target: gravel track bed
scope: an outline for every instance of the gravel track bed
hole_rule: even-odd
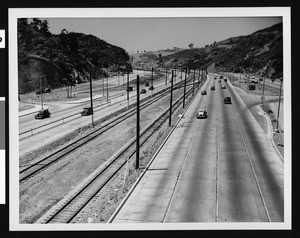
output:
[[[136,117],[134,116],[126,120],[121,124],[95,139],[81,148],[72,153],[65,158],[20,186],[20,198],[19,223],[33,223],[74,188],[84,179],[112,155],[121,147],[136,135]],[[70,143],[91,129],[87,127],[84,132],[75,131],[54,144],[50,144],[38,151],[32,152],[20,160],[20,165],[23,166],[35,160],[39,160],[42,156],[51,152],[49,151],[58,149],[60,145]],[[124,176],[123,170],[119,173],[120,177],[112,181],[110,187],[102,193],[99,199],[103,204],[93,208],[93,212],[97,210],[101,211],[106,210],[99,220],[107,220],[114,210],[118,203],[116,202],[111,202],[113,194],[111,189],[117,189]],[[171,128],[164,126],[157,132],[158,134],[141,149],[141,166],[146,166],[147,161],[149,161],[151,157]],[[151,121],[169,106],[169,96],[141,111],[141,123],[140,121],[141,130]],[[126,181],[126,188],[123,190],[127,192],[130,186],[138,176],[138,172],[134,170],[134,164],[130,161],[128,172],[129,175]],[[183,90],[176,90],[173,96],[173,100],[175,101]],[[88,222],[89,215],[79,219],[78,222]],[[122,196],[120,195],[112,199],[119,201]]]

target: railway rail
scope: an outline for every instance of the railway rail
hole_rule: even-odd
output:
[[[124,166],[128,160],[134,156],[136,151],[135,140],[134,138],[125,146],[112,158],[109,159],[109,162],[98,171],[90,178],[74,193],[70,196],[60,201],[55,208],[48,212],[42,217],[36,223],[70,223],[74,222],[74,219],[86,205],[96,197],[99,193]],[[140,139],[140,147],[142,147],[147,141],[164,123],[168,118],[169,113],[169,109],[166,109],[159,117],[152,122],[141,132]],[[173,104],[174,111],[179,107],[183,99],[183,95],[176,100]],[[193,95],[193,91],[191,87],[187,92],[187,98],[191,95]]]
[[[74,151],[80,147],[86,144],[100,135],[106,132],[128,118],[135,115],[136,108],[132,108],[127,111],[113,118],[110,122],[106,123],[97,129],[91,132],[77,140],[66,146],[47,156],[40,160],[20,170],[19,175],[19,182],[22,183],[33,177],[39,173],[50,167],[50,166],[64,158],[65,156]],[[149,106],[155,101],[157,101],[164,97],[168,95],[170,88],[162,93],[157,95],[142,103],[140,108],[141,110]]]

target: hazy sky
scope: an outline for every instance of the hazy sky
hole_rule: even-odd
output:
[[[193,43],[195,48],[203,47],[207,44],[211,44],[215,41],[220,41],[230,37],[249,34],[261,29],[271,26],[282,21],[282,17],[195,17],[191,18],[185,17],[179,18],[45,18],[49,23],[50,31],[54,34],[59,34],[63,28],[70,32],[77,32],[94,35],[101,39],[105,40],[109,43],[123,48],[130,53],[143,50],[156,50],[176,47],[187,48],[190,43]]]

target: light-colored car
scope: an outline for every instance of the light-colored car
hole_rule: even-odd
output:
[[[221,89],[226,89],[226,87],[227,86],[223,85],[222,84]]]
[[[198,119],[203,118],[207,118],[207,111],[204,109],[200,109],[197,113],[197,117]]]

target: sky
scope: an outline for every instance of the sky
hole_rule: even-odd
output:
[[[282,17],[178,17],[162,18],[156,17],[154,18],[41,18],[48,21],[50,32],[54,34],[60,34],[61,30],[65,29],[70,32],[76,32],[94,35],[103,40],[111,44],[121,47],[130,53],[135,53],[138,51],[152,51],[176,47],[183,48],[187,48],[190,43],[194,43],[194,48],[199,48],[216,41],[220,41],[234,36],[247,35],[264,28],[269,27],[282,21]]]

